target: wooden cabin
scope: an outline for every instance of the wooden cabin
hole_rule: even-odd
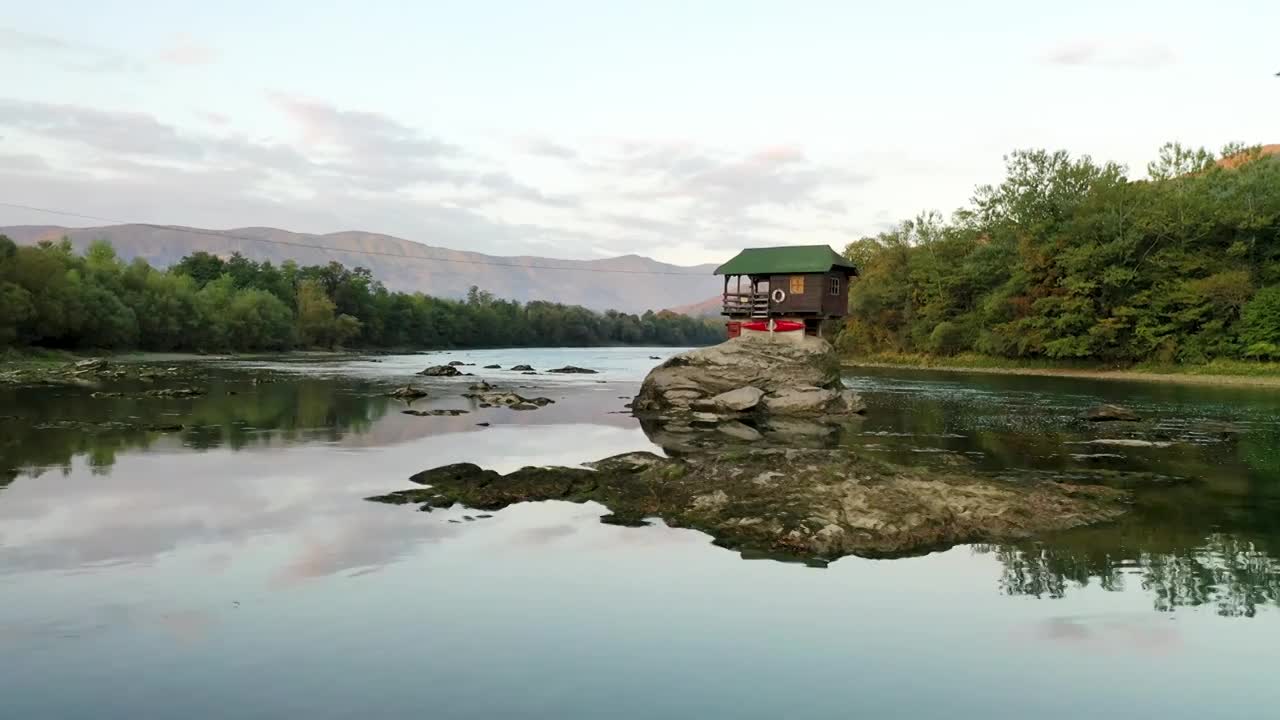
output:
[[[772,323],[803,323],[806,334],[817,335],[823,320],[842,318],[847,314],[849,282],[859,273],[853,263],[826,245],[747,248],[714,271],[725,277],[722,315],[727,316],[730,337],[737,337],[744,324]]]

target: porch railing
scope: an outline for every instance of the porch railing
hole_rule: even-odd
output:
[[[761,292],[726,292],[723,296],[723,310],[721,314],[732,317],[742,317],[763,318],[768,317],[769,305],[769,298],[767,293]]]

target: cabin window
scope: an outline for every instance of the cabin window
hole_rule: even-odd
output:
[[[802,275],[794,275],[789,278],[790,290],[790,294],[795,295],[803,295],[805,291],[805,277]]]
[[[832,296],[840,296],[840,278],[836,277],[832,277],[828,279],[829,281],[829,294]]]

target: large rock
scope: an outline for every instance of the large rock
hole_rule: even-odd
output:
[[[764,398],[765,407],[771,414],[796,416],[805,415],[826,415],[839,399],[839,392],[831,389],[812,387],[784,388]]]
[[[462,375],[461,371],[458,370],[456,366],[450,365],[439,365],[426,368],[418,373],[419,375],[428,376],[452,377]]]
[[[653,369],[644,380],[634,406],[637,411],[687,411],[693,401],[710,398],[749,386],[770,394],[799,387],[811,387],[841,390],[838,359],[830,344],[818,338],[807,337],[801,342],[771,342],[764,338],[740,337],[709,347],[678,354]]]
[[[928,470],[890,465],[845,448],[824,450],[738,447],[678,459],[638,453],[601,460],[589,468],[529,467],[504,475],[469,464],[448,465],[414,475],[410,480],[427,488],[398,491],[368,499],[379,502],[420,505],[423,511],[460,504],[489,512],[522,502],[548,500],[601,503],[612,511],[607,523],[637,524],[657,515],[672,527],[694,528],[710,534],[723,547],[823,563],[848,554],[876,557],[916,554],[961,543],[999,543],[1116,519],[1127,510],[1128,493],[1107,487],[1036,480],[1013,483],[960,469]]]
[[[746,386],[717,395],[709,401],[715,408],[722,411],[741,412],[752,410],[759,404],[764,395],[764,391],[752,386]]]

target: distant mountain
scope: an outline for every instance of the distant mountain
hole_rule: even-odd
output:
[[[668,308],[669,311],[694,317],[704,317],[713,318],[721,316],[723,299],[722,295],[718,294],[717,295],[695,303],[672,307]]]
[[[613,309],[629,312],[642,312],[697,302],[718,291],[721,281],[712,275],[715,265],[676,266],[635,255],[588,261],[551,259],[527,256],[501,257],[424,245],[392,236],[354,231],[315,235],[261,227],[218,230],[140,225],[120,225],[94,228],[68,228],[53,226],[0,226],[0,232],[20,244],[31,244],[67,236],[79,251],[95,240],[106,238],[127,261],[140,256],[155,266],[167,267],[196,250],[227,257],[237,251],[250,259],[278,264],[290,258],[303,266],[338,261],[350,267],[365,266],[390,289],[448,297],[462,297],[473,284],[502,298],[521,300],[543,300],[582,305],[596,310]]]

